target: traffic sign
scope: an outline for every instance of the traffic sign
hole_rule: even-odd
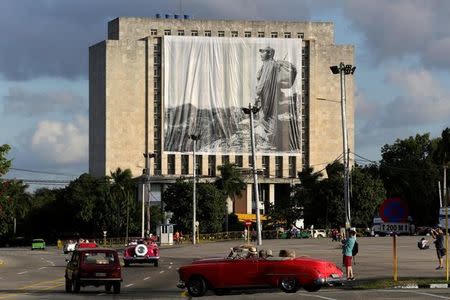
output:
[[[380,216],[384,222],[394,222],[392,223],[401,222],[408,222],[409,210],[407,203],[397,196],[393,198],[389,198],[384,200],[380,207],[379,212]]]
[[[245,223],[245,226],[251,226],[252,225],[252,221],[248,220],[247,220],[243,223]]]

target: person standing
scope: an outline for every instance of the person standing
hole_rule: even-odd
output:
[[[355,244],[356,240],[356,229],[354,228],[350,228],[349,235],[349,236],[345,241],[342,249],[343,257],[343,263],[346,269],[346,272],[347,280],[354,280],[353,270],[352,268],[353,248]]]
[[[438,259],[439,265],[436,269],[437,270],[443,269],[443,258],[446,254],[446,249],[444,246],[444,235],[442,229],[438,227],[437,229],[432,229],[431,232],[432,235],[435,240],[434,242],[436,247],[436,251]]]

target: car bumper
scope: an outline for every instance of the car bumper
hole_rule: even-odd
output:
[[[155,257],[147,257],[143,256],[145,257],[123,257],[124,261],[131,262],[144,262],[155,261],[159,260],[160,257],[159,256]]]
[[[335,277],[321,278],[317,278],[314,282],[314,284],[323,286],[327,286],[340,285],[344,282],[344,278],[341,276],[339,277]]]

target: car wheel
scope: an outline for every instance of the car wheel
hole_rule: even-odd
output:
[[[72,291],[72,284],[70,280],[66,278],[65,281],[65,290],[67,293],[71,293]]]
[[[73,280],[72,283],[72,289],[74,293],[79,293],[80,291],[80,285],[78,281],[77,280]]]
[[[305,285],[304,288],[306,291],[311,292],[315,292],[321,289],[321,285],[313,284],[309,284],[311,285]]]
[[[187,284],[187,289],[190,296],[195,297],[199,297],[203,296],[206,292],[207,291],[207,287],[205,282],[203,278],[199,276],[195,276],[195,277],[190,278]]]
[[[291,277],[285,277],[287,278],[282,278],[280,282],[280,286],[281,290],[287,293],[294,293],[298,290],[298,286],[297,281],[295,278]]]
[[[116,282],[115,284],[114,282],[113,289],[114,294],[119,294],[120,292],[121,286],[120,282]]]
[[[105,290],[106,292],[110,292],[112,288],[112,284],[108,283],[110,284],[105,284]]]
[[[154,267],[158,267],[159,266],[159,262],[157,259],[154,263]]]

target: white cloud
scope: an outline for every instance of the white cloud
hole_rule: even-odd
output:
[[[42,160],[48,162],[53,162],[59,164],[71,164],[80,162],[85,163],[88,158],[88,119],[78,115],[73,122],[67,123],[46,120],[39,122],[36,129],[31,138],[31,152]]]

